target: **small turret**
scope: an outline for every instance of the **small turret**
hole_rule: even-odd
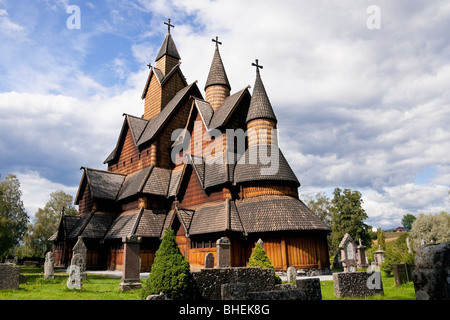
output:
[[[216,39],[212,39],[213,42],[216,42],[216,47],[205,87],[205,100],[209,102],[214,111],[216,111],[230,94],[231,89],[225,70],[219,51],[218,45],[223,43],[218,41],[218,36]]]

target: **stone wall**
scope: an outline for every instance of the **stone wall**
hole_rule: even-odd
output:
[[[238,283],[245,284],[247,292],[264,291],[269,291],[275,289],[275,284],[274,271],[271,269],[264,269],[253,267],[249,268],[225,268],[203,269],[197,272],[191,272],[188,299],[221,300],[221,289],[222,284]]]
[[[364,297],[376,295],[384,295],[381,277],[381,272],[341,272],[333,274],[333,279],[335,296],[339,298],[348,297]]]
[[[9,289],[18,290],[19,288],[20,267],[17,267],[6,264],[0,264],[0,289]]]

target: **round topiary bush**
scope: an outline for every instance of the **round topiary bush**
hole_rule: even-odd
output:
[[[182,296],[188,285],[188,280],[190,268],[189,262],[181,253],[176,242],[175,232],[171,229],[167,229],[164,234],[162,241],[156,253],[149,277],[144,284],[141,297],[144,299],[149,295],[163,293],[168,297],[172,299],[176,299]]]

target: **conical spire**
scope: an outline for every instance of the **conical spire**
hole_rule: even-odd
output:
[[[157,61],[166,55],[170,56],[176,59],[180,60],[181,58],[179,54],[174,41],[170,33],[169,32],[166,36],[162,45],[155,60],[156,61]]]
[[[269,119],[278,122],[275,115],[261,78],[259,69],[263,67],[258,64],[258,60],[256,60],[256,64],[252,63],[253,66],[256,66],[256,78],[249,108],[246,120],[246,123],[256,119]]]
[[[170,23],[170,19],[168,19],[168,22],[164,22],[164,24],[168,25],[168,32],[158,53],[156,59],[157,64],[157,68],[165,75],[176,66],[181,58],[179,54],[174,41],[170,33],[170,29],[175,27]]]
[[[212,41],[216,42],[216,46],[215,51],[206,83],[205,87],[205,91],[209,86],[216,85],[222,85],[227,87],[231,89],[226,73],[222,60],[220,55],[218,45],[222,43],[218,41],[218,36],[216,39],[212,39]]]

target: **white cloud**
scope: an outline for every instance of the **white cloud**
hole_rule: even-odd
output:
[[[21,185],[22,198],[26,211],[32,219],[39,208],[43,208],[50,199],[50,192],[61,190],[68,194],[72,195],[74,201],[78,187],[69,187],[63,184],[56,183],[40,176],[39,172],[33,171],[28,171],[26,172],[14,172],[18,179]]]

